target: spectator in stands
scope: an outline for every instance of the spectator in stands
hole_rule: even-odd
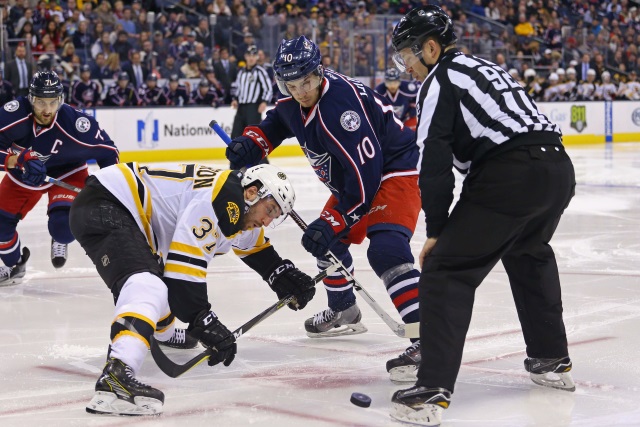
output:
[[[130,83],[137,91],[145,82],[149,74],[150,70],[143,65],[141,61],[141,55],[139,51],[133,50],[130,55],[130,62],[122,67],[122,70],[128,74]]]
[[[213,13],[217,15],[223,15],[230,16],[232,15],[231,10],[227,4],[225,0],[214,0],[213,7]]]
[[[110,75],[110,77],[104,77],[106,78],[115,79],[121,71],[121,65],[119,53],[113,52],[106,57],[105,67],[102,71],[103,75]]]
[[[118,54],[121,63],[128,61],[129,52],[133,49],[133,47],[128,38],[128,33],[125,31],[119,31],[117,34],[117,40],[113,43],[112,48],[114,52]]]
[[[591,66],[591,56],[587,53],[583,53],[581,61],[576,67],[576,76],[578,81],[581,82],[586,80],[587,73]]]
[[[199,66],[201,59],[200,57],[194,55],[189,57],[187,62],[180,68],[181,73],[188,79],[199,78],[201,77],[201,72]]]
[[[84,62],[88,61],[90,57],[90,51],[94,40],[92,36],[88,30],[88,20],[78,22],[78,27],[77,31],[73,34],[72,41],[75,48],[75,52],[79,55]]]
[[[224,94],[224,104],[231,104],[231,85],[236,79],[238,70],[236,62],[230,59],[229,52],[226,47],[220,47],[220,57],[219,61],[214,61],[213,65],[216,78],[221,83]]]
[[[194,30],[195,34],[195,40],[205,46],[209,51],[212,47],[212,35],[209,29],[209,24],[207,18],[201,18],[198,22],[198,27]]]
[[[100,38],[96,40],[93,44],[91,48],[91,56],[95,59],[98,54],[101,53],[106,57],[112,52],[112,47],[110,41],[110,34],[108,31],[104,31],[100,34]]]
[[[482,17],[486,16],[485,12],[485,8],[482,4],[482,0],[474,0],[470,12]]]
[[[26,43],[30,46],[31,50],[34,50],[39,43],[39,39],[38,34],[34,31],[33,27],[33,23],[28,21],[22,27],[20,31],[17,35],[17,38],[24,39]]]
[[[113,30],[116,22],[116,17],[111,11],[111,5],[109,0],[102,0],[102,1],[96,10],[95,13],[97,17],[104,25],[107,32]]]
[[[164,62],[158,67],[158,71],[161,77],[167,79],[172,75],[175,74],[181,77],[183,76],[178,65],[177,66],[176,59],[172,56],[167,56]]]
[[[514,31],[516,35],[524,37],[533,37],[535,34],[535,30],[532,24],[527,18],[525,14],[519,14],[519,23],[514,27]]]
[[[497,53],[496,56],[495,61],[496,65],[497,65],[504,70],[507,71],[509,68],[508,64],[506,62],[505,56],[501,53]]]
[[[5,77],[12,85],[16,96],[28,96],[29,85],[33,71],[33,66],[32,61],[27,59],[25,44],[20,43],[16,48],[14,54],[14,60],[7,62],[5,69]]]
[[[546,48],[543,55],[536,63],[536,65],[542,67],[550,67],[552,63],[552,50],[548,48]]]

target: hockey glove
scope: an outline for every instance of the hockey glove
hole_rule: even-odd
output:
[[[234,359],[237,351],[237,347],[234,335],[223,325],[212,311],[202,311],[197,317],[193,325],[188,329],[191,336],[197,339],[206,347],[218,351],[210,357],[208,362],[209,366],[213,366],[219,363],[223,362],[224,366],[229,366]]]
[[[239,136],[231,141],[226,150],[226,158],[230,161],[232,169],[239,169],[245,166],[257,164],[262,158],[262,152],[258,146],[254,143],[252,139],[245,136]]]
[[[22,182],[30,186],[37,187],[41,185],[45,182],[47,172],[45,164],[40,159],[38,153],[30,149],[24,149],[19,155],[17,159],[16,167],[23,172],[21,178]]]
[[[270,275],[267,281],[272,289],[277,295],[280,300],[289,295],[293,295],[296,300],[289,303],[288,306],[293,310],[303,309],[315,294],[315,284],[312,278],[295,267],[293,263],[289,260],[283,260],[274,270]]]
[[[317,220],[310,223],[302,238],[302,246],[316,258],[324,256],[341,238],[349,232],[345,219],[341,213],[333,209],[325,209]]]

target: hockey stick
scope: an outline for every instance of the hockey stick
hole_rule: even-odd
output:
[[[81,188],[72,185],[51,177],[50,176],[46,176],[45,181],[55,185],[57,185],[68,190],[78,193],[81,191]]]
[[[396,322],[373,298],[344,266],[338,258],[329,250],[326,255],[330,260],[334,266],[338,266],[340,271],[346,279],[352,282],[353,287],[375,312],[389,327],[397,336],[405,338],[419,338],[419,322],[406,324]],[[307,225],[304,221],[295,211],[291,211],[289,215],[304,232],[307,228]]]
[[[335,266],[340,267],[340,270],[346,279],[353,283],[354,288],[376,313],[390,328],[397,336],[405,338],[419,338],[419,322],[407,324],[399,323],[392,319],[386,312],[360,284],[331,251],[326,254]],[[209,125],[227,145],[231,142],[231,139],[215,120],[211,120]],[[307,225],[301,217],[293,210],[288,214],[304,232],[307,228]]]
[[[150,349],[153,358],[160,370],[170,377],[173,378],[179,377],[197,365],[209,359],[217,351],[214,349],[207,349],[184,364],[179,364],[169,359],[153,336],[150,338]],[[293,295],[289,295],[274,304],[235,330],[233,334],[236,340],[255,326],[295,299]],[[312,280],[316,284],[338,269],[338,265],[333,265],[316,275]]]

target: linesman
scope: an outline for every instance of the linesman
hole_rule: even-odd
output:
[[[401,72],[407,71],[422,83],[417,102],[418,114],[417,142],[420,150],[419,183],[426,220],[427,240],[420,254],[422,271],[419,283],[419,298],[421,331],[421,362],[415,387],[394,393],[391,417],[424,425],[438,425],[443,411],[448,407],[460,366],[465,339],[471,319],[475,291],[500,259],[507,273],[526,344],[525,368],[536,384],[569,391],[575,391],[563,320],[560,282],[554,253],[549,243],[564,211],[574,194],[575,178],[573,166],[562,144],[560,127],[543,115],[518,82],[494,63],[456,50],[456,37],[451,19],[439,6],[427,5],[411,10],[396,26],[393,33],[394,60]],[[453,166],[467,174],[459,200],[449,215],[454,186]]]

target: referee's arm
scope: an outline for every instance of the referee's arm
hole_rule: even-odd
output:
[[[259,112],[262,113],[266,107],[268,103],[272,98],[273,94],[272,91],[272,87],[268,73],[263,67],[260,67],[258,71],[258,76],[262,90],[261,102],[259,108]]]
[[[421,152],[420,165],[419,185],[421,193],[422,207],[426,217],[427,237],[438,237],[448,218],[448,211],[453,199],[453,192],[455,184],[455,178],[452,170],[453,164],[452,144],[454,139],[454,127],[457,108],[453,89],[448,81],[442,87],[439,81],[446,80],[438,72],[422,90],[429,90],[422,102],[419,126],[417,130],[417,142]]]

